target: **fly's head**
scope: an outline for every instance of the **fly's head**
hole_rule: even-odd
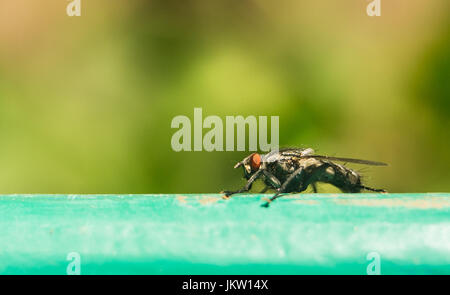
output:
[[[239,162],[234,166],[234,168],[243,167],[244,173],[245,178],[248,179],[256,172],[260,169],[262,162],[261,155],[257,153],[253,153]]]

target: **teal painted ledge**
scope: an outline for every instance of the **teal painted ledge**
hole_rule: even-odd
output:
[[[379,255],[380,274],[450,274],[450,193],[429,193],[425,194],[309,194],[291,195],[278,199],[268,208],[261,208],[262,198],[270,195],[240,195],[225,201],[218,195],[0,195],[0,274],[66,274],[70,260],[66,260],[70,252],[79,253],[81,274],[365,274],[373,259],[366,260],[369,253]]]

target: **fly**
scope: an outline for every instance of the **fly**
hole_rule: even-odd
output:
[[[269,199],[261,206],[268,207],[269,203],[280,197],[285,193],[298,193],[304,191],[310,185],[315,193],[317,193],[317,188],[316,183],[321,182],[330,184],[338,188],[345,193],[359,193],[362,189],[377,192],[387,192],[383,189],[377,189],[365,186],[361,182],[361,175],[357,172],[334,161],[378,166],[388,166],[384,163],[358,159],[327,156],[319,155],[315,155],[313,149],[309,148],[287,148],[265,154],[253,153],[236,164],[233,168],[243,167],[244,176],[247,180],[246,186],[236,191],[222,191],[228,199],[231,195],[249,191],[256,180],[261,178],[265,184],[265,187],[261,193],[265,192],[269,189],[274,189],[276,192],[274,196]]]

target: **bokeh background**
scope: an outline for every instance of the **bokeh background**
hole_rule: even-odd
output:
[[[369,17],[366,13],[367,0],[331,1],[302,0],[280,1],[257,0],[193,1],[82,0],[82,17],[67,17],[65,0],[2,0],[0,4],[0,193],[211,193],[242,186],[241,171],[233,170],[233,165],[247,154],[243,152],[173,152],[170,143],[174,130],[169,127],[174,116],[183,115],[193,118],[193,107],[202,107],[204,116],[217,115],[224,119],[226,115],[280,116],[280,146],[314,147],[319,153],[389,162],[389,167],[362,167],[367,185],[386,188],[389,192],[442,192],[450,190],[450,80],[450,2],[446,0],[381,0],[381,17]],[[322,186],[321,192],[335,192],[331,186]]]

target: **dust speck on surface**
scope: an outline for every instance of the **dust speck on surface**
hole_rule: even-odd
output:
[[[187,203],[187,196],[180,196],[182,195],[176,197],[176,198],[179,202],[184,204]]]
[[[200,204],[204,205],[217,202],[217,201],[221,199],[222,198],[218,197],[204,196],[206,197],[202,197],[198,200],[200,203]]]

